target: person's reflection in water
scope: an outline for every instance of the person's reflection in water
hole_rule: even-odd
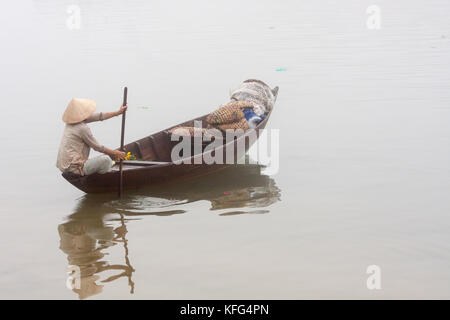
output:
[[[128,256],[128,247],[126,223],[130,221],[125,217],[150,215],[169,216],[185,213],[183,209],[174,209],[174,206],[206,199],[211,202],[211,210],[230,210],[219,214],[225,216],[250,213],[268,213],[269,210],[255,210],[255,208],[265,208],[280,200],[280,191],[272,178],[261,174],[261,165],[236,165],[212,174],[180,183],[169,184],[146,188],[138,191],[128,191],[122,199],[117,200],[114,195],[86,195],[80,200],[74,213],[69,216],[68,221],[58,226],[60,238],[60,248],[67,256],[69,265],[79,267],[81,275],[80,287],[72,290],[82,299],[101,293],[104,284],[121,278],[126,277],[130,288],[130,293],[134,293],[134,283],[132,277],[134,271]],[[123,246],[124,262],[120,264],[112,263],[108,251],[112,246],[119,245]],[[114,272],[112,276],[98,282],[102,272]]]
[[[69,265],[78,266],[80,271],[80,283],[79,287],[72,290],[77,293],[80,299],[83,299],[101,292],[103,286],[96,283],[100,278],[99,273],[106,271],[113,271],[117,273],[100,282],[104,283],[110,282],[123,277],[127,277],[130,288],[130,293],[134,293],[134,283],[131,278],[132,274],[134,270],[129,261],[128,256],[128,243],[126,238],[127,228],[126,230],[125,220],[122,215],[120,221],[121,225],[115,228],[104,224],[105,213],[93,210],[88,208],[89,201],[85,197],[80,203],[76,212],[70,216],[68,222],[59,225],[58,230],[60,237],[60,249],[67,254]],[[122,242],[125,253],[125,264],[111,264],[103,259],[105,255],[105,250],[114,245]]]

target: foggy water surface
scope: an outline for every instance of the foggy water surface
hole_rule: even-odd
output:
[[[0,13],[2,122],[0,140],[3,147],[2,164],[0,246],[1,253],[0,274],[1,298],[111,298],[192,299],[401,298],[450,298],[450,125],[450,2],[443,0],[421,1],[377,1],[381,14],[381,29],[368,30],[366,8],[374,2],[350,0],[342,1],[142,1],[69,1],[39,0],[9,2]],[[114,111],[120,106],[123,85],[129,88],[126,130],[126,143],[211,111],[228,101],[228,92],[247,78],[257,78],[280,88],[277,102],[267,127],[280,130],[280,168],[277,174],[265,176],[255,164],[188,182],[128,192],[121,201],[110,195],[87,196],[64,180],[55,166],[57,151],[63,130],[62,113],[71,97],[94,98],[100,111]],[[107,147],[116,148],[120,141],[120,118],[90,125],[95,137]],[[68,266],[80,266],[83,288],[73,291],[66,288]],[[367,290],[367,269],[371,264],[381,267],[381,290]],[[75,3],[80,11],[80,29],[67,28],[68,8]]]

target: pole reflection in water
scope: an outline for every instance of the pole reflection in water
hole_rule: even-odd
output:
[[[60,248],[67,256],[69,266],[75,266],[79,268],[80,276],[79,286],[72,289],[82,299],[101,293],[103,288],[104,284],[123,278],[127,278],[130,293],[134,293],[134,283],[131,277],[135,271],[129,259],[129,251],[132,246],[126,238],[127,232],[126,224],[132,220],[136,221],[136,216],[169,216],[186,213],[183,209],[176,207],[188,203],[203,200],[211,201],[210,211],[223,210],[219,215],[226,216],[239,214],[268,213],[267,207],[280,200],[281,192],[271,177],[260,174],[262,166],[255,164],[247,165],[235,165],[209,175],[175,183],[155,186],[133,191],[126,191],[122,199],[117,199],[115,195],[110,194],[98,195],[84,195],[78,203],[74,213],[67,217],[68,221],[59,225],[58,230],[60,237]],[[120,263],[114,263],[105,259],[109,254],[112,247],[121,245],[124,257]],[[108,277],[103,274],[114,273]]]

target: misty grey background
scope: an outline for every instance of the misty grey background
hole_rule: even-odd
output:
[[[278,101],[267,127],[280,129],[280,171],[272,177],[281,191],[281,200],[266,208],[269,213],[220,216],[206,200],[178,206],[188,213],[166,217],[150,216],[127,222],[130,256],[134,266],[135,295],[130,295],[125,278],[105,285],[102,293],[92,298],[271,298],[450,298],[449,196],[450,186],[450,69],[450,3],[445,0],[418,1],[354,0],[338,1],[234,1],[55,1],[9,1],[0,12],[0,40],[2,44],[0,86],[2,118],[0,141],[2,145],[0,251],[0,298],[54,298],[75,299],[77,295],[65,288],[67,257],[59,248],[58,227],[73,211],[84,194],[63,180],[54,164],[63,127],[61,115],[71,97],[88,97],[98,102],[98,111],[113,111],[120,105],[123,85],[129,87],[129,111],[127,115],[126,142],[133,140],[210,111],[227,101],[229,90],[248,78],[257,78],[280,88]],[[120,118],[90,126],[98,140],[110,148],[119,146]],[[382,269],[382,290],[372,292],[366,288],[366,268],[374,263]],[[374,3],[381,8],[382,21],[381,30],[368,30],[366,8]],[[70,30],[66,26],[68,4],[81,7],[81,30]],[[143,197],[132,203],[139,210],[161,210],[161,201]],[[113,262],[123,260],[119,245],[107,250],[106,260]],[[117,221],[104,222],[117,227]]]

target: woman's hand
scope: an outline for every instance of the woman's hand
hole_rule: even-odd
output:
[[[124,113],[127,109],[127,106],[121,106],[119,110],[115,113],[117,113],[117,116]]]
[[[117,161],[121,160],[125,160],[126,154],[126,153],[119,150],[113,150],[106,147],[104,147],[104,153],[110,156],[113,160]]]
[[[118,111],[108,112],[103,114],[103,120],[106,120],[112,118],[116,116],[118,116],[127,110],[127,106],[121,106],[119,110]]]
[[[117,160],[116,161],[120,160],[124,160],[126,155],[126,153],[118,150],[113,150],[112,153],[113,157]]]

